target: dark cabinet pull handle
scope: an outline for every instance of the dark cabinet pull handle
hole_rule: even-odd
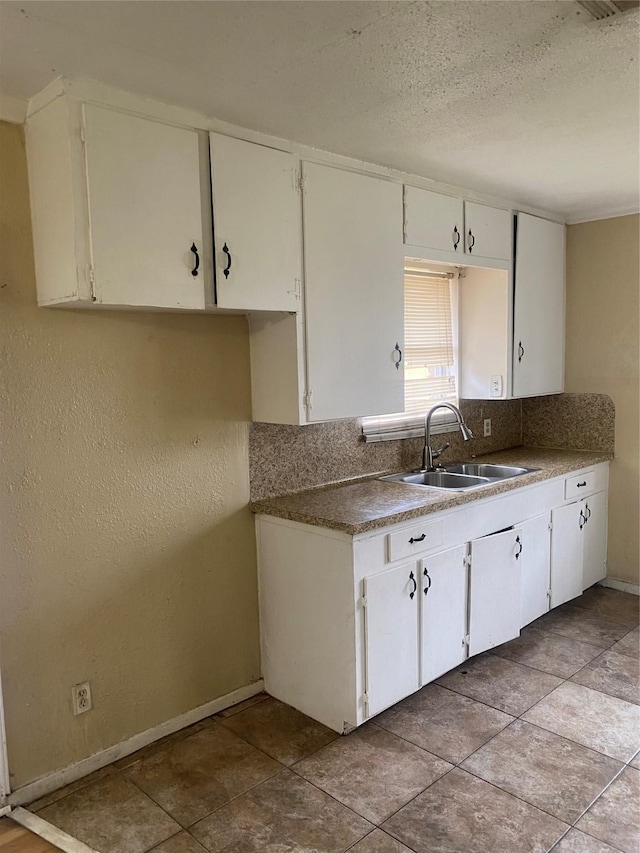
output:
[[[227,245],[226,241],[222,248],[223,253],[227,256],[227,265],[223,271],[225,278],[228,278],[231,269],[232,263],[232,259],[231,254]]]
[[[427,595],[431,586],[432,582],[432,580],[430,576],[426,567],[425,567],[423,572],[423,576],[427,579],[428,583],[426,587],[425,587],[423,591],[425,595]]]
[[[410,598],[413,599],[416,591],[417,591],[417,582],[414,575],[413,570],[411,573],[410,571],[409,579],[413,582],[414,586],[412,591],[410,593]]]
[[[459,245],[461,237],[461,235],[459,231],[455,225],[453,231],[454,238],[453,242],[453,246],[456,252]]]
[[[401,348],[400,348],[398,343],[396,343],[394,348],[394,352],[396,352],[400,355],[395,363],[396,369],[399,369],[403,357]]]
[[[515,559],[518,560],[522,552],[523,548],[523,546],[521,540],[519,536],[517,536],[515,542],[519,545],[519,549],[517,553],[515,555]]]
[[[197,277],[199,273],[200,259],[198,251],[194,241],[191,246],[190,250],[194,255],[194,261],[195,265],[191,271],[192,276]]]
[[[412,544],[424,541],[426,537],[426,535],[424,532],[421,536],[416,538],[412,537],[409,539],[409,543]]]
[[[522,345],[521,340],[518,345],[518,362],[521,362],[524,355],[525,351],[524,347]]]
[[[579,526],[580,530],[582,530],[587,520],[586,516],[583,513],[581,509],[580,513],[580,517]]]
[[[588,486],[586,481],[582,481],[584,482],[577,483],[577,488],[584,487]]]
[[[585,518],[585,524],[590,519],[592,512],[588,505],[589,504],[585,504],[586,513]]]
[[[468,251],[471,253],[475,244],[475,237],[472,232],[469,228],[468,237],[470,238],[470,242],[468,244]]]

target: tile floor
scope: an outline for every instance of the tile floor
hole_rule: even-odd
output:
[[[263,694],[163,740],[29,806],[39,815],[103,853],[342,853],[547,853],[638,853],[640,849],[640,707],[638,597],[597,587],[525,628],[520,638],[472,660],[388,710],[345,738]]]

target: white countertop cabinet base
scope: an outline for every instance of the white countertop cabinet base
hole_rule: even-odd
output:
[[[570,477],[558,477],[451,509],[353,536],[341,532],[264,515],[257,516],[258,563],[263,674],[267,692],[339,732],[346,732],[473,656],[518,636],[521,628],[552,608],[581,594],[584,587],[605,576],[607,462]],[[581,482],[588,494],[576,501],[572,494]]]

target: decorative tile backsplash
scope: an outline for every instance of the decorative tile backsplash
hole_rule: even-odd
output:
[[[300,427],[253,422],[250,432],[249,459],[252,500],[260,500],[349,479],[419,467],[423,444],[421,438],[368,443],[364,443],[359,419],[350,419]],[[561,394],[520,400],[500,401],[461,400],[460,406],[464,419],[474,433],[474,439],[466,444],[458,431],[434,436],[436,445],[449,441],[451,446],[442,457],[441,463],[454,462],[518,446],[614,451],[614,406],[609,396],[598,394]],[[491,417],[492,436],[483,438],[483,420]]]

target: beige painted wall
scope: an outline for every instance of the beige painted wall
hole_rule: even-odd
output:
[[[604,392],[613,399],[616,409],[615,459],[611,466],[609,520],[608,576],[638,584],[640,579],[639,520],[639,409],[640,405],[639,292],[639,241],[640,217],[635,215],[568,226],[567,232],[567,306],[566,391]]]
[[[250,414],[248,335],[244,318],[169,314],[101,313],[36,308],[23,128],[0,122],[0,397],[2,404],[0,615],[6,717],[13,788],[64,766],[257,679],[260,675],[254,532],[248,502],[248,421]],[[71,712],[71,685],[91,680],[95,710],[76,718]]]

